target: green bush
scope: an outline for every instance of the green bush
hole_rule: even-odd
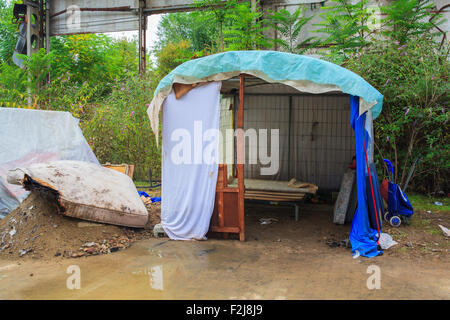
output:
[[[157,84],[153,79],[153,73],[148,73],[141,77],[135,75],[114,84],[112,93],[105,100],[100,103],[86,107],[84,111],[86,120],[80,123],[85,136],[100,162],[121,163],[135,164],[135,179],[144,180],[148,179],[148,169],[151,168],[155,176],[159,176],[161,167],[160,150],[161,142],[157,147],[155,137],[151,131],[149,117],[146,112]]]
[[[345,66],[361,75],[384,95],[383,111],[378,119],[374,122],[375,132],[376,154],[381,168],[382,158],[390,158],[396,166],[395,179],[402,186],[406,179],[409,169],[416,158],[420,160],[416,169],[410,187],[420,192],[431,192],[449,189],[450,150],[449,109],[448,105],[450,88],[448,80],[449,72],[448,47],[440,48],[438,44],[429,37],[411,38],[405,45],[394,41],[379,41],[355,54],[346,62]]]

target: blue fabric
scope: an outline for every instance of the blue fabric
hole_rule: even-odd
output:
[[[150,198],[152,203],[159,202],[161,202],[161,197],[151,197],[146,192],[142,191],[138,191],[139,196],[143,196],[147,198],[149,197],[150,197]]]
[[[374,257],[383,252],[378,250],[377,245],[378,231],[370,227],[370,222],[369,218],[366,191],[366,164],[364,146],[364,141],[368,136],[365,131],[365,113],[359,117],[359,97],[355,96],[350,96],[351,112],[351,125],[355,133],[356,159],[356,174],[358,206],[352,221],[350,236],[350,240],[352,247],[352,253],[355,254],[357,250],[361,256],[370,257]],[[369,145],[369,141],[366,141],[366,145]]]
[[[156,89],[154,96],[156,96],[161,89],[168,87],[172,87],[175,75],[181,78],[199,80],[216,74],[237,71],[244,73],[247,71],[256,71],[261,72],[269,79],[275,82],[279,81],[292,80],[296,81],[303,80],[308,80],[318,84],[330,84],[338,86],[343,92],[348,94],[358,96],[370,103],[376,101],[376,103],[371,110],[373,119],[377,118],[382,109],[382,102],[383,98],[382,94],[375,89],[371,85],[358,75],[346,69],[332,63],[322,60],[306,56],[275,51],[267,51],[259,50],[257,51],[232,51],[220,53],[188,61],[180,65],[163,78]]]
[[[161,202],[161,197],[152,197],[151,199],[152,203],[159,202]]]
[[[146,192],[142,191],[138,191],[139,196],[150,197]]]
[[[384,159],[384,161],[386,164],[388,168],[389,173],[394,174],[394,171],[392,163],[391,164],[390,160],[386,159]]]
[[[409,200],[398,185],[392,182],[389,182],[388,187],[388,206],[389,216],[402,215],[407,217],[411,217],[414,212],[413,208]]]

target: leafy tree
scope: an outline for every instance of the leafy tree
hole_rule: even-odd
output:
[[[309,17],[305,17],[306,7],[300,6],[292,15],[287,9],[281,9],[277,12],[269,11],[271,15],[267,19],[268,25],[280,33],[285,38],[283,39],[278,38],[273,40],[274,43],[280,45],[286,52],[301,54],[318,44],[316,37],[310,37],[304,40],[300,41],[299,40],[302,31],[305,26],[314,16]]]
[[[17,39],[16,35],[17,29],[17,25],[12,23],[12,10],[14,5],[14,1],[8,2],[10,1],[0,0],[0,62],[12,63],[12,56],[13,52]]]
[[[450,88],[448,76],[449,72],[448,47],[439,49],[439,45],[429,37],[417,37],[409,40],[407,44],[400,45],[390,41],[377,41],[367,47],[359,54],[354,55],[346,62],[346,67],[360,74],[384,95],[383,111],[375,123],[375,139],[380,165],[383,157],[389,158],[395,162],[396,171],[395,176],[397,182],[402,185],[406,179],[408,169],[416,157],[421,159],[414,176],[413,186],[416,190],[432,192],[436,190],[440,184],[447,191],[449,187],[450,152],[449,135],[449,120],[450,116],[448,105]]]
[[[123,163],[135,164],[134,178],[142,180],[147,179],[149,166],[157,177],[161,167],[161,142],[157,147],[150,125],[146,111],[152,98],[153,92],[158,82],[154,75],[151,71],[141,76],[135,75],[116,81],[111,93],[101,101],[94,104],[87,104],[83,105],[82,121],[80,125],[86,138],[100,162]]]
[[[194,53],[190,49],[190,44],[187,40],[183,40],[177,43],[169,43],[159,51],[157,53],[157,68],[156,72],[159,80],[161,79],[176,67],[184,62],[189,60],[193,57]]]
[[[262,32],[268,28],[263,26],[264,24],[263,14],[258,5],[258,1],[252,6],[248,3],[239,3],[227,13],[227,17],[231,20],[232,24],[230,28],[224,31],[224,38],[227,50],[246,50],[259,49],[263,47],[268,47],[271,45]]]
[[[405,43],[412,37],[421,35],[425,33],[430,33],[435,26],[442,24],[443,20],[439,19],[435,22],[430,22],[430,18],[432,17],[432,10],[434,6],[433,2],[429,0],[397,0],[388,5],[380,7],[381,12],[387,16],[382,21],[385,28],[384,35],[395,41],[397,41],[401,44]]]
[[[371,17],[373,12],[367,6],[368,0],[363,0],[353,3],[353,0],[333,0],[334,5],[324,7],[325,12],[320,15],[324,20],[317,24],[318,28],[316,32],[324,33],[326,37],[322,44],[328,45],[332,53],[341,55],[345,58],[348,53],[356,49],[365,46],[370,41],[366,38],[370,32],[367,23]]]
[[[42,87],[46,85],[46,79],[48,74],[48,70],[47,66],[49,65],[53,58],[53,53],[46,54],[45,49],[41,48],[38,53],[36,53],[30,56],[20,54],[19,56],[23,61],[23,62],[27,76],[28,87],[31,91],[32,94],[38,95]]]
[[[224,51],[224,44],[223,31],[224,23],[226,20],[226,16],[227,10],[231,10],[236,6],[236,1],[232,0],[224,2],[223,0],[199,0],[194,2],[194,7],[201,8],[208,8],[209,11],[213,13],[219,25],[220,45],[220,51]]]
[[[164,15],[159,24],[157,33],[158,39],[155,48],[156,53],[169,43],[178,43],[183,40],[190,42],[190,49],[194,52],[203,50],[206,48],[213,50],[218,47],[217,40],[219,37],[219,30],[216,23],[214,13],[207,11],[195,11],[197,12],[183,13],[175,13]]]
[[[26,106],[26,99],[25,95],[26,91],[27,79],[25,71],[13,65],[6,63],[0,63],[0,107],[15,107]]]

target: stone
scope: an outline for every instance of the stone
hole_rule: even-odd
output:
[[[164,237],[167,236],[165,233],[163,228],[161,224],[156,224],[153,229],[153,233],[156,238],[160,237]]]

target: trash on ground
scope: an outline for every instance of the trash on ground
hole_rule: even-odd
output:
[[[443,203],[439,202],[440,201],[435,201],[434,204],[438,206],[443,206]]]
[[[397,244],[398,244],[389,234],[385,233],[381,233],[381,235],[379,241],[381,248],[385,250]]]
[[[8,182],[14,184],[21,184],[27,191],[37,190],[53,199],[57,205],[59,212],[63,215],[91,221],[133,227],[144,227],[148,219],[148,212],[139,197],[134,183],[128,176],[113,170],[92,163],[77,161],[53,161],[51,162],[34,164],[27,167],[10,170],[8,174]]]
[[[152,197],[149,195],[144,191],[138,191],[138,193],[141,199],[146,202],[150,202],[152,203],[159,202],[161,201],[161,197]]]
[[[162,224],[158,223],[160,224],[156,224],[153,229],[154,237],[158,238],[159,237],[167,237],[167,236],[162,226]]]
[[[332,248],[341,247],[350,248],[351,246],[350,240],[348,238],[340,241],[339,241],[332,239],[328,239],[326,242],[327,245]]]
[[[132,179],[133,179],[134,169],[134,165],[128,164],[113,164],[107,163],[102,165],[105,167],[119,172],[120,172],[127,175]]]
[[[446,236],[449,237],[450,235],[450,229],[447,228],[441,225],[438,225]]]
[[[280,221],[279,220],[275,218],[260,218],[259,220],[261,225],[266,225],[276,222]]]

